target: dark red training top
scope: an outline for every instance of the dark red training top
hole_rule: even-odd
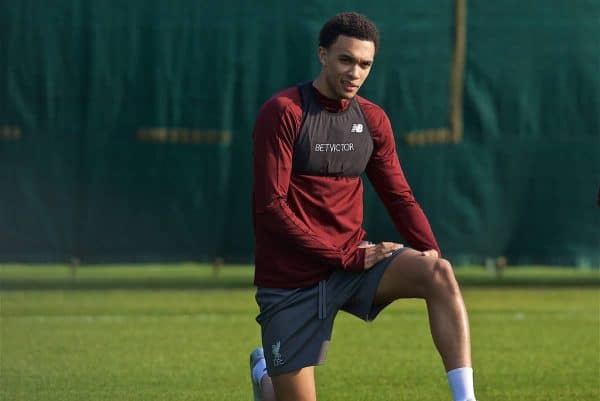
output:
[[[253,194],[253,209],[255,240],[255,286],[275,288],[294,288],[311,286],[328,277],[335,268],[361,272],[364,268],[364,250],[357,246],[367,237],[363,226],[363,188],[361,177],[302,175],[292,173],[294,148],[302,123],[302,102],[298,87],[292,87],[277,93],[264,104],[258,115],[253,134],[254,147],[253,162],[254,175]],[[360,96],[356,96],[373,140],[373,150],[365,171],[400,233],[410,246],[418,250],[439,249],[427,219],[414,197],[401,169],[396,151],[392,128],[388,117],[380,107]],[[327,112],[342,112],[351,103],[347,100],[337,101],[325,97],[313,88],[317,100]]]

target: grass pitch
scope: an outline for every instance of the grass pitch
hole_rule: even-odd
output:
[[[0,266],[0,400],[43,400],[47,401],[94,400],[251,400],[247,356],[259,342],[259,326],[253,321],[257,312],[251,281],[252,269],[226,266],[217,276],[205,265],[156,266],[84,267],[75,272],[63,266]],[[457,269],[471,321],[477,395],[481,401],[573,401],[594,401],[600,399],[600,276],[597,271],[585,272],[556,269],[507,270],[502,280],[480,269]],[[316,370],[319,401],[379,401],[388,400],[434,401],[451,399],[441,363],[431,341],[424,302],[416,300],[402,300],[388,307],[372,325],[345,314],[338,314],[327,363]]]

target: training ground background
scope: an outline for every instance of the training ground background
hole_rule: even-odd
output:
[[[477,393],[480,401],[597,401],[600,397],[600,210],[596,203],[600,172],[600,23],[600,4],[597,0],[397,1],[287,0],[155,1],[139,0],[0,0],[0,267],[0,401],[251,400],[247,357],[260,340],[250,266],[226,266],[213,276],[213,266],[157,263],[182,261],[252,263],[254,251],[251,208],[252,178],[252,128],[261,105],[276,91],[315,77],[320,68],[316,52],[319,29],[330,15],[350,9],[366,14],[379,25],[382,40],[372,71],[360,94],[385,108],[393,127],[399,157],[412,190],[428,217],[443,252],[457,268],[471,320]],[[393,303],[372,325],[340,313],[326,365],[317,370],[319,401],[429,401],[450,400],[441,362],[430,339],[425,306],[420,300]],[[372,187],[366,182],[364,220],[370,239],[402,241]],[[493,271],[465,265],[494,264],[502,259],[512,266],[500,280]],[[572,269],[526,267],[532,264],[568,266]]]

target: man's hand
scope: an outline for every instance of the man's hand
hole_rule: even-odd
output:
[[[391,242],[383,242],[376,244],[368,243],[362,244],[358,246],[365,249],[365,261],[364,265],[365,269],[369,269],[379,262],[390,256],[394,251],[398,249],[403,248],[402,244]]]
[[[423,256],[427,256],[435,258],[439,258],[439,256],[438,252],[434,249],[429,249],[431,250],[422,251],[421,254]]]

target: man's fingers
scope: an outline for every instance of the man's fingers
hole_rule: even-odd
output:
[[[403,247],[403,244],[400,244],[392,242],[383,242],[380,244],[383,252],[385,253],[389,253],[394,251]]]
[[[382,242],[375,245],[375,244],[364,242],[359,245],[360,248],[365,248],[365,268],[367,269],[371,267],[381,261],[391,256],[393,252],[401,248],[403,248],[403,244],[396,243],[392,242]]]
[[[392,242],[381,242],[380,244],[386,247],[403,247],[403,244]]]
[[[394,251],[401,248],[402,246],[403,245],[389,242],[387,243],[382,243],[379,245],[378,256],[378,262],[392,255]]]

